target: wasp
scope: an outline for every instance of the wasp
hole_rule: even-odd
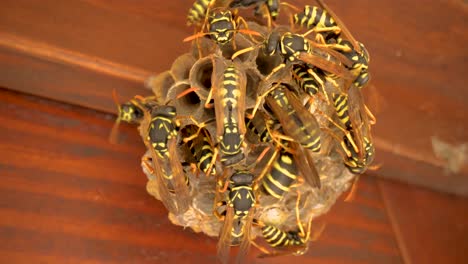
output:
[[[123,121],[132,124],[140,124],[144,117],[144,113],[151,110],[156,103],[154,96],[144,97],[140,96],[136,96],[129,101],[122,104],[120,103],[115,88],[113,91],[113,99],[118,109],[117,119],[116,120],[109,136],[109,141],[112,143],[117,143],[118,135],[118,128],[121,121]]]
[[[263,47],[263,51],[266,55],[271,56],[280,55],[283,60],[283,62],[274,68],[265,79],[268,80],[276,73],[287,66],[297,64],[305,64],[312,65],[325,71],[350,80],[353,77],[345,66],[351,65],[349,59],[332,49],[325,49],[320,45],[306,38],[306,37],[311,31],[302,34],[298,34],[290,32],[281,32],[278,30],[274,30],[267,36],[262,44],[246,48],[235,52],[232,57],[233,59],[242,54],[253,50],[260,47]]]
[[[273,128],[278,124],[278,121],[274,119],[268,114],[262,111],[258,111],[251,119],[247,117],[252,113],[246,114],[245,119],[245,123],[247,128],[246,133],[246,137],[252,144],[263,143],[269,143],[273,142],[270,131]]]
[[[160,105],[152,109],[151,113],[145,112],[145,116],[140,127],[140,132],[144,139],[145,144],[151,153],[151,167],[146,159],[142,164],[147,164],[148,170],[156,175],[158,190],[160,196],[163,203],[170,212],[175,214],[183,212],[187,210],[190,204],[190,196],[188,186],[188,179],[184,173],[180,158],[177,149],[177,130],[178,124],[176,118],[176,107],[165,105]]]
[[[300,198],[299,190],[298,193],[295,209],[296,213],[297,230],[285,231],[275,226],[266,224],[255,219],[253,224],[259,225],[262,230],[262,236],[271,248],[276,249],[275,251],[271,251],[259,246],[255,242],[251,242],[264,253],[258,257],[268,257],[285,255],[290,254],[297,255],[301,255],[307,252],[309,241],[317,240],[323,230],[323,226],[315,235],[311,236],[311,226],[312,218],[310,218],[306,228],[304,226],[301,221],[299,208]]]
[[[287,191],[291,184],[297,177],[296,165],[304,178],[311,186],[320,188],[320,178],[318,173],[315,168],[314,162],[310,152],[319,152],[321,148],[321,132],[318,123],[313,114],[306,110],[297,96],[284,84],[277,84],[272,89],[265,99],[268,108],[278,120],[281,126],[281,132],[273,131],[267,122],[265,125],[259,122],[260,127],[257,131],[270,134],[264,138],[271,138],[276,148],[267,164],[259,177],[259,181],[266,175],[266,180],[263,181],[266,185],[268,193],[278,198],[283,192],[272,190],[278,188]],[[273,166],[268,176],[265,171],[272,166]],[[275,187],[268,182],[277,183]],[[291,159],[291,153],[295,159]],[[273,191],[268,191],[268,187]],[[281,153],[277,158],[278,153]]]
[[[306,65],[296,64],[298,65],[293,65],[293,77],[296,82],[301,89],[307,94],[311,97],[314,98],[317,93],[321,90],[328,100],[328,95],[325,89],[325,82],[327,81],[327,77],[323,71],[318,68],[314,67],[311,68]]]
[[[207,24],[207,32],[203,32],[205,26],[201,27],[203,31],[188,37],[183,40],[185,42],[191,41],[200,37],[208,35],[213,41],[219,45],[225,45],[229,43],[233,40],[235,33],[239,33],[248,34],[252,38],[253,35],[258,36],[262,36],[258,32],[247,29],[248,27],[246,21],[242,17],[235,15],[229,10],[216,9],[209,14]],[[242,30],[240,27],[241,23],[244,27]]]
[[[253,189],[254,175],[249,172],[236,169],[227,182],[226,188],[228,193],[225,201],[223,201],[217,204],[218,207],[225,205],[224,216],[220,215],[216,210],[215,213],[220,219],[224,218],[224,223],[221,229],[217,247],[218,251],[218,256],[222,262],[227,262],[230,246],[233,244],[239,244],[240,248],[237,258],[238,263],[247,255],[250,244],[250,233],[256,201],[256,197]]]
[[[185,137],[189,137],[196,134],[198,135],[194,138],[185,143],[188,147],[192,155],[195,159],[196,164],[198,169],[207,175],[216,175],[216,168],[214,167],[217,156],[217,149],[212,146],[208,130],[204,128],[199,128],[195,125],[188,125],[181,130],[181,135]]]
[[[296,165],[292,154],[283,149],[282,148],[272,165],[270,170],[263,179],[262,186],[266,193],[278,199],[282,198],[283,193],[288,192],[292,184],[297,181],[298,175],[298,170]]]
[[[221,161],[226,167],[240,162],[245,157],[241,149],[246,131],[244,122],[245,110],[246,76],[244,71],[240,70],[236,64],[231,64],[223,70],[222,79],[219,84],[214,86],[210,92],[209,99],[214,93],[214,103],[216,119],[217,135],[217,139],[221,155]]]
[[[355,151],[347,137],[344,137],[341,145],[347,156],[344,163],[347,168],[353,173],[357,174],[361,174],[365,172],[369,165],[373,161],[375,154],[375,149],[370,139],[366,137],[363,137],[364,151],[363,149],[364,154],[363,156],[356,152]]]
[[[335,108],[338,118],[345,127],[343,131],[345,134],[344,138],[341,142],[341,145],[346,155],[345,164],[352,172],[356,173],[360,170],[365,171],[367,165],[371,163],[375,152],[371,140],[370,129],[370,125],[376,122],[368,119],[373,116],[365,105],[360,90],[355,87],[349,90],[349,95],[345,94],[334,94],[332,95]]]
[[[324,43],[326,39],[333,38],[339,36],[341,29],[333,18],[327,11],[316,6],[305,5],[303,12],[294,14],[293,19],[293,23],[299,26],[307,29],[311,29],[317,33],[316,38],[317,41]]]
[[[284,84],[278,84],[278,86],[271,91],[265,99],[268,106],[281,124],[285,134],[304,147],[304,148],[309,149],[314,152],[319,152],[321,145],[320,141],[321,133],[318,123],[314,116],[304,108],[298,97]]]
[[[225,8],[229,6],[229,2],[233,0],[195,0],[194,4],[192,6],[189,10],[187,18],[187,25],[189,26],[195,24],[204,24],[208,14],[209,14],[211,9],[218,8]]]
[[[370,79],[370,76],[368,70],[369,56],[367,51],[362,43],[359,44],[363,53],[359,53],[353,49],[347,53],[343,52],[344,55],[350,59],[353,63],[351,67],[351,71],[357,76],[354,81],[353,85],[360,89],[367,85]]]

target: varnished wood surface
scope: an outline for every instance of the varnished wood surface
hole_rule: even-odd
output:
[[[400,180],[457,194],[468,195],[468,166],[462,166],[458,171],[446,174],[447,161],[436,158],[431,145],[432,136],[458,147],[468,142],[467,123],[468,108],[464,100],[468,95],[465,86],[467,79],[464,72],[468,67],[467,52],[464,45],[468,40],[466,32],[468,8],[464,1],[431,0],[422,5],[418,0],[384,0],[376,1],[358,0],[344,3],[336,0],[326,1],[346,24],[358,40],[365,44],[371,55],[372,88],[378,93],[368,93],[368,102],[377,115],[378,123],[374,130],[377,153],[376,163],[383,165],[377,175]],[[188,50],[188,45],[181,42],[183,38],[193,33],[192,29],[185,26],[186,13],[192,0],[168,1],[146,0],[135,3],[123,0],[109,1],[101,0],[41,1],[19,0],[4,0],[0,6],[0,86],[109,112],[116,112],[110,93],[115,87],[125,100],[136,94],[144,95],[149,93],[143,86],[144,80],[152,74],[167,70],[177,56]],[[289,1],[301,7],[313,1]]]
[[[425,189],[386,181],[380,181],[378,185],[382,193],[390,220],[393,224],[396,238],[398,242],[402,257],[408,263],[465,263],[468,258],[467,252],[468,248],[468,199],[459,197],[452,195],[446,195]]]
[[[121,130],[121,145],[110,145],[106,139],[113,122],[112,115],[0,89],[0,111],[5,114],[0,116],[0,244],[0,263],[216,263],[216,240],[171,224],[162,205],[147,194],[145,190],[146,179],[138,163],[144,149],[135,127],[122,125]],[[363,175],[360,181],[355,199],[348,204],[340,200],[320,222],[327,225],[319,240],[312,243],[309,252],[301,257],[283,257],[261,260],[254,258],[260,252],[252,247],[248,263],[287,263],[293,261],[304,263],[403,263],[409,253],[413,264],[436,259],[443,263],[453,259],[462,263],[468,259],[465,254],[468,232],[466,217],[468,200],[422,190]]]

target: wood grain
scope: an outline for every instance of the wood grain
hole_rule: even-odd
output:
[[[433,191],[388,181],[379,181],[378,186],[381,191],[393,223],[394,228],[397,230],[399,244],[405,263],[465,263],[468,258],[466,254],[468,247],[468,206],[468,199],[465,197],[458,197],[451,195],[444,195]]]
[[[172,224],[168,221],[166,209],[145,192],[146,177],[141,171],[139,159],[145,149],[134,127],[123,125],[121,131],[121,145],[111,145],[106,141],[113,122],[111,115],[0,89],[0,111],[9,114],[0,116],[0,176],[0,242],[3,246],[0,252],[0,263],[27,263],[33,262],[56,263],[213,263],[216,259],[216,240]],[[260,252],[253,248],[250,257],[251,263],[282,263],[288,261],[303,261],[309,263],[400,263],[401,258],[375,179],[370,177],[363,177],[359,186],[360,190],[354,202],[350,203],[339,202],[323,220],[328,226],[318,241],[312,243],[309,253],[301,257],[283,257],[265,260],[259,260],[254,257]]]
[[[377,162],[383,165],[378,175],[461,195],[468,195],[468,166],[464,165],[455,172],[447,173],[447,161],[436,158],[430,139],[436,137],[457,147],[468,142],[467,123],[468,108],[463,99],[468,96],[464,85],[468,80],[464,73],[468,65],[468,53],[464,46],[468,39],[466,35],[468,7],[463,1],[441,1],[431,0],[422,5],[416,0],[387,0],[377,1],[357,0],[344,4],[336,0],[326,1],[346,24],[357,39],[364,43],[370,52],[372,81],[367,93],[368,103],[379,119],[374,131],[377,150]],[[121,0],[112,1],[98,0],[46,1],[8,0],[3,2],[0,11],[0,72],[0,86],[113,113],[115,109],[110,94],[115,87],[125,100],[136,94],[148,94],[141,81],[153,73],[161,72],[169,68],[173,60],[189,48],[180,41],[194,32],[185,25],[186,11],[191,4],[192,0],[174,1],[143,0],[136,4]],[[292,2],[299,7],[312,2],[300,0]]]

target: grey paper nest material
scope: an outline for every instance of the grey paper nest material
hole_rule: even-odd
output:
[[[224,58],[232,56],[233,50],[222,50],[209,39],[200,39],[203,54],[207,56],[198,59],[198,50],[195,45],[192,53],[185,54],[176,59],[170,70],[150,79],[148,83],[157,97],[160,104],[168,102],[176,107],[178,116],[191,116],[200,123],[215,119],[215,111],[211,108],[206,108],[205,104],[211,87],[218,84],[223,70],[232,62]],[[317,217],[327,212],[335,202],[338,197],[349,188],[355,176],[344,166],[343,156],[338,153],[335,141],[330,139],[322,141],[322,151],[313,157],[321,180],[321,188],[313,188],[306,183],[300,184],[287,193],[279,200],[260,192],[254,218],[266,224],[275,226],[284,230],[297,230],[297,225],[295,209],[298,191],[302,197],[299,204],[301,222],[306,224],[308,219]],[[190,183],[190,194],[192,202],[188,211],[178,215],[170,213],[169,218],[174,224],[191,228],[196,232],[201,232],[214,237],[218,236],[223,223],[213,214],[216,191],[216,179],[212,176],[207,176],[200,172],[194,172],[189,165],[183,167]],[[297,91],[301,91],[290,75],[286,74],[292,70],[287,67],[276,75],[268,84],[263,82],[265,77],[280,61],[279,56],[267,56],[258,50],[244,54],[234,62],[246,77],[246,109],[253,108],[259,92],[276,81],[286,82]],[[323,115],[333,116],[334,109],[323,100],[314,100],[311,109],[319,123],[321,128],[326,128],[330,131],[335,131],[336,127]],[[254,163],[263,149],[261,144],[253,144],[246,140],[247,143],[243,150],[246,157],[243,163],[246,167]],[[148,178],[147,191],[158,200],[160,198],[155,177],[142,165],[144,171]],[[257,45],[242,35],[237,33],[235,41],[239,48]],[[217,142],[216,136],[216,122],[210,122],[206,127],[210,134],[212,142]],[[271,150],[253,171],[258,174],[263,168],[273,152]],[[178,99],[177,95],[192,87],[199,89]],[[182,125],[179,131],[188,125],[194,124],[193,120],[187,118],[181,120]],[[218,161],[215,166],[216,172],[223,172],[226,168]],[[265,28],[249,23],[250,27],[260,32],[265,32]],[[260,235],[260,228],[253,225],[253,235]],[[179,153],[181,157],[188,157],[182,147]],[[303,92],[299,95],[304,99],[308,96]],[[145,155],[151,159],[149,150]],[[185,158],[180,162],[190,162]],[[329,90],[331,86],[327,83],[326,86]]]

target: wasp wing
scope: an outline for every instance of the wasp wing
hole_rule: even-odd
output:
[[[317,54],[303,52],[298,55],[298,59],[308,64],[314,65],[315,66],[327,72],[332,73],[339,77],[346,79],[351,79],[354,77],[349,71],[346,67],[337,61],[337,62],[332,61]]]
[[[243,237],[241,242],[239,248],[238,254],[236,258],[236,263],[245,263],[245,260],[250,248],[251,243],[251,239],[250,236],[253,218],[255,208],[251,207],[249,211],[246,218],[244,219],[243,226]]]
[[[226,213],[222,227],[220,233],[217,246],[217,255],[219,259],[222,263],[227,263],[229,259],[229,255],[231,243],[231,234],[233,225],[234,217],[234,212],[233,208],[226,205]]]
[[[168,143],[169,153],[169,161],[171,169],[175,196],[174,198],[176,201],[179,213],[184,212],[188,209],[191,201],[190,196],[188,185],[188,179],[183,170],[180,157],[177,151],[177,142],[176,138],[171,138]]]
[[[337,15],[327,6],[323,0],[316,0],[319,5],[320,5],[322,9],[326,10],[335,21],[340,28],[343,33],[352,44],[354,49],[360,53],[361,53],[361,48],[360,46],[349,30]]]
[[[310,150],[305,149],[299,144],[293,142],[289,144],[291,145],[295,152],[294,155],[294,159],[301,174],[306,182],[312,187],[321,189],[321,182],[319,174],[315,166],[315,164],[310,152]]]

